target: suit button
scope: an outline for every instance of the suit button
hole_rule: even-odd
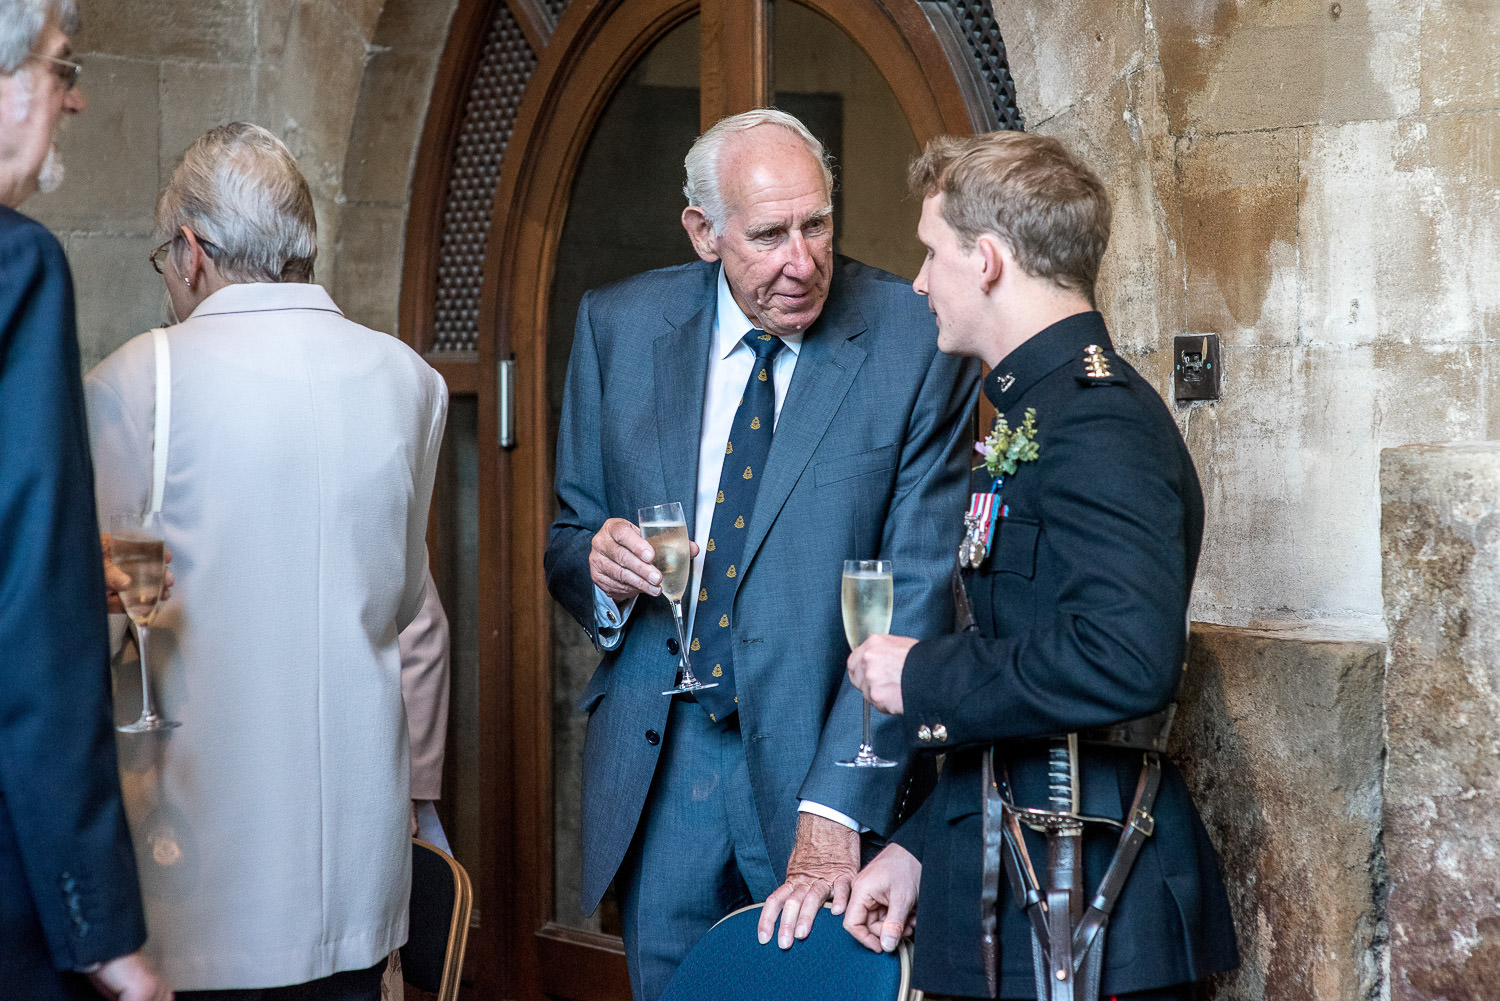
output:
[[[660,741],[660,737],[657,731],[653,730],[646,730],[645,738],[648,744],[654,746],[658,745]]]
[[[679,642],[674,638],[668,638],[666,642],[666,647],[670,655],[676,655],[679,651]]]
[[[916,734],[919,741],[924,742],[930,742],[933,736],[933,732],[926,724],[919,726]]]
[[[942,724],[938,724],[932,728],[932,737],[939,742],[946,742],[948,735],[946,726]]]

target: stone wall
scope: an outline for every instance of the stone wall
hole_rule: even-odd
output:
[[[74,45],[86,67],[81,82],[89,108],[65,123],[59,144],[69,176],[58,193],[29,200],[24,209],[54,229],[65,243],[78,285],[79,333],[86,368],[132,336],[164,321],[162,280],[151,270],[145,256],[158,241],[152,222],[155,200],[188,143],[213,125],[237,119],[256,121],[280,135],[297,157],[314,193],[320,236],[318,275],[353,318],[383,330],[395,330],[406,205],[417,143],[455,0],[80,0],[83,28]]]
[[[1386,451],[1382,458],[1384,589],[1392,645],[1386,683],[1387,766],[1383,818],[1389,870],[1390,998],[1394,1001],[1486,1001],[1500,996],[1500,813],[1500,608],[1500,442],[1405,447]]]
[[[1500,316],[1500,6],[1442,0],[1286,0],[1281,3],[1084,0],[1032,4],[995,0],[1028,129],[1061,137],[1098,167],[1116,203],[1115,228],[1099,298],[1120,347],[1170,400],[1173,334],[1215,331],[1223,340],[1224,399],[1174,408],[1203,480],[1209,522],[1193,605],[1194,643],[1176,749],[1223,857],[1243,953],[1242,969],[1214,984],[1217,1001],[1429,1001],[1500,997],[1500,886],[1489,802],[1496,793],[1496,599],[1494,446],[1395,449],[1381,466],[1382,449],[1430,441],[1478,442],[1500,436],[1500,356],[1494,349]],[[1382,485],[1385,490],[1385,588],[1382,594]]]
[[[1101,305],[1126,353],[1168,394],[1172,334],[1216,331],[1223,339],[1224,399],[1177,411],[1205,484],[1209,519],[1193,617],[1228,624],[1331,618],[1381,631],[1378,460],[1380,448],[1422,441],[1479,440],[1500,436],[1500,353],[1500,172],[1500,6],[1444,0],[1284,0],[1279,3],[1088,0],[1035,4],[995,0],[1028,129],[1063,137],[1099,167],[1118,206],[1115,234],[1106,262]]]
[[[1381,786],[1383,645],[1325,624],[1254,630],[1195,623],[1181,708],[1173,734],[1172,757],[1181,765],[1222,859],[1242,955],[1241,969],[1220,979],[1213,994],[1216,1001],[1360,1001],[1379,997],[1385,939]]]

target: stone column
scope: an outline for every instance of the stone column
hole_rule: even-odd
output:
[[[1389,997],[1394,1001],[1477,1001],[1500,998],[1500,720],[1500,441],[1409,446],[1384,450],[1381,459],[1383,596],[1390,641],[1385,700],[1388,754],[1383,819],[1388,868]]]
[[[1370,873],[1380,865],[1381,689],[1386,650],[1380,640],[1325,624],[1248,629],[1194,622],[1188,667],[1173,733],[1172,755],[1181,767],[1221,857],[1239,940],[1241,968],[1217,979],[1211,994],[1215,1001],[1366,1001],[1379,995],[1381,916]]]

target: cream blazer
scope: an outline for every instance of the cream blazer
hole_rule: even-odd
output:
[[[148,652],[160,711],[183,725],[164,734],[119,736],[121,777],[146,901],[149,954],[177,990],[236,989],[294,984],[374,963],[405,940],[409,868],[408,738],[402,704],[398,632],[418,614],[427,574],[425,528],[447,405],[446,387],[435,371],[401,341],[346,320],[321,286],[302,284],[234,284],[207,297],[186,321],[170,329],[171,407],[163,522],[177,584],[150,630]],[[100,516],[146,507],[150,493],[155,382],[153,339],[145,334],[126,343],[87,375],[86,392]],[[139,705],[139,674],[117,673],[117,718],[132,719]]]

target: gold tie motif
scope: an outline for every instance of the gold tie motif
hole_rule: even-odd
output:
[[[694,652],[700,651],[700,644],[699,640],[696,636],[692,641],[690,649]]]
[[[696,696],[702,708],[714,722],[731,717],[735,710],[734,618],[732,605],[741,570],[735,565],[750,556],[743,552],[760,478],[769,454],[775,422],[776,380],[775,358],[786,344],[773,334],[759,329],[750,331],[741,338],[741,345],[750,349],[755,359],[740,369],[743,389],[726,436],[719,478],[718,502],[708,529],[696,616],[703,624],[696,656],[708,669],[702,677],[714,683]],[[714,629],[707,624],[715,620],[720,628]]]

